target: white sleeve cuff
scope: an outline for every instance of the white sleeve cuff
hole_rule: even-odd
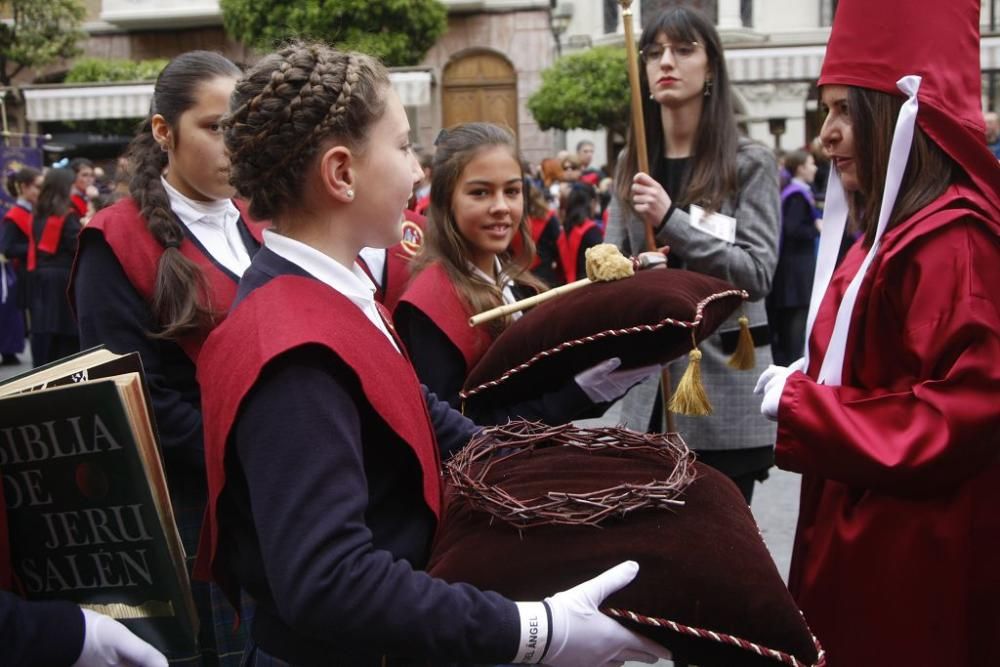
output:
[[[520,638],[517,653],[512,663],[525,664],[539,664],[547,651],[551,632],[551,616],[547,606],[542,602],[516,602],[520,618]]]

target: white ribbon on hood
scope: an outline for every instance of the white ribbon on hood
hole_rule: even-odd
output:
[[[841,386],[846,346],[853,313],[859,290],[867,271],[879,249],[881,240],[897,198],[910,153],[918,109],[917,93],[921,82],[921,76],[909,75],[898,80],[896,85],[908,98],[900,110],[894,131],[884,190],[874,240],[861,266],[849,285],[839,306],[831,339],[817,378],[818,382],[832,386]],[[824,218],[807,322],[804,369],[809,367],[809,342],[820,304],[832,278],[846,225],[848,210],[845,192],[835,168],[828,183]]]

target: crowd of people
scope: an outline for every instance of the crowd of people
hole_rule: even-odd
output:
[[[668,658],[670,652],[597,611],[603,599],[635,578],[638,566],[628,560],[573,588],[524,601],[436,579],[423,572],[441,509],[440,465],[484,426],[522,417],[554,425],[602,413],[621,398],[623,424],[648,433],[668,428],[661,394],[676,391],[682,367],[621,368],[617,356],[602,360],[543,396],[463,411],[458,393],[471,369],[517,314],[473,330],[468,316],[583,277],[585,249],[608,241],[628,255],[646,251],[648,230],[673,267],[721,278],[750,294],[746,304],[700,345],[702,378],[717,407],[711,417],[676,416],[676,425],[702,462],[727,474],[748,502],[774,463],[804,476],[789,588],[834,667],[881,664],[986,666],[1000,663],[1000,580],[992,561],[1000,540],[997,500],[1000,406],[1000,166],[987,146],[979,97],[978,32],[970,28],[972,1],[920,4],[923,17],[886,43],[883,29],[903,4],[841,0],[819,82],[826,117],[818,140],[827,163],[825,198],[815,196],[816,146],[782,156],[740,134],[720,37],[711,21],[690,7],[669,7],[647,22],[639,39],[644,143],[631,131],[614,168],[596,169],[590,141],[535,168],[525,163],[509,130],[485,122],[443,129],[427,156],[416,157],[406,113],[377,58],[316,43],[292,42],[244,71],[217,53],[194,51],[172,59],[156,81],[149,115],[125,156],[115,186],[95,193],[90,162],[10,175],[6,186],[17,201],[0,226],[0,254],[15,262],[36,365],[93,345],[140,353],[149,385],[172,503],[194,582],[204,665],[398,665],[431,663],[609,665]],[[0,653],[15,665],[165,665],[164,657],[114,621],[67,603],[31,603],[0,591]],[[18,308],[2,310],[4,355],[16,355],[25,330]],[[752,372],[736,372],[726,363],[746,335],[757,352]],[[935,46],[945,30],[955,54],[943,63]]]

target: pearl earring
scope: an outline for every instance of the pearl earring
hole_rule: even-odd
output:
[[[346,192],[346,196],[349,198],[353,198],[355,195],[354,191],[352,189],[348,189]]]

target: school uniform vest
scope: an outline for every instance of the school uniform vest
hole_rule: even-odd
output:
[[[584,276],[576,276],[579,251],[584,237],[589,230],[597,226],[593,220],[588,219],[575,227],[567,234],[561,235],[557,242],[561,261],[567,283],[572,282]]]
[[[88,211],[88,202],[86,198],[78,194],[71,194],[71,203],[73,208],[81,218],[85,217]]]
[[[124,198],[112,206],[99,212],[84,229],[83,234],[96,233],[102,234],[122,267],[129,281],[147,303],[153,303],[159,261],[165,249],[148,230],[146,221],[133,198]],[[186,234],[178,250],[200,268],[207,284],[207,307],[214,315],[216,324],[224,319],[236,295],[238,283],[193,242]],[[200,332],[178,340],[179,345],[194,363],[197,359],[207,332]],[[262,232],[269,224],[250,219],[243,202],[234,200],[246,227],[257,242],[263,244]],[[74,293],[73,281],[76,275],[75,262],[69,290],[71,300]]]
[[[36,253],[32,229],[33,217],[32,212],[15,204],[4,216],[4,221],[9,221],[13,224],[25,235],[28,240],[28,246],[26,264],[27,271],[34,271],[36,264]]]
[[[198,379],[202,392],[209,499],[195,573],[198,578],[213,576],[232,601],[238,600],[238,588],[230,573],[216,564],[218,540],[218,503],[226,482],[225,463],[227,444],[241,404],[269,362],[286,352],[303,345],[318,344],[332,351],[357,374],[364,396],[377,416],[399,439],[384,444],[388,447],[403,446],[411,449],[421,467],[423,500],[437,519],[440,515],[441,494],[439,454],[424,395],[414,370],[405,356],[374,339],[382,335],[355,304],[325,284],[313,278],[285,275],[274,278],[245,297],[206,341],[198,366]]]
[[[385,273],[379,301],[391,312],[406,290],[411,278],[410,267],[413,258],[422,246],[427,219],[423,216],[408,209],[404,210],[403,235],[400,242],[387,250]]]
[[[426,268],[413,278],[408,289],[400,300],[420,311],[434,323],[460,352],[466,364],[466,373],[471,370],[491,345],[493,339],[483,327],[470,327],[468,321],[472,314],[468,306],[456,290],[443,266],[439,263],[434,263]]]
[[[50,216],[46,219],[37,243],[37,250],[51,255],[56,253],[62,234],[62,230],[69,214],[62,216]]]

